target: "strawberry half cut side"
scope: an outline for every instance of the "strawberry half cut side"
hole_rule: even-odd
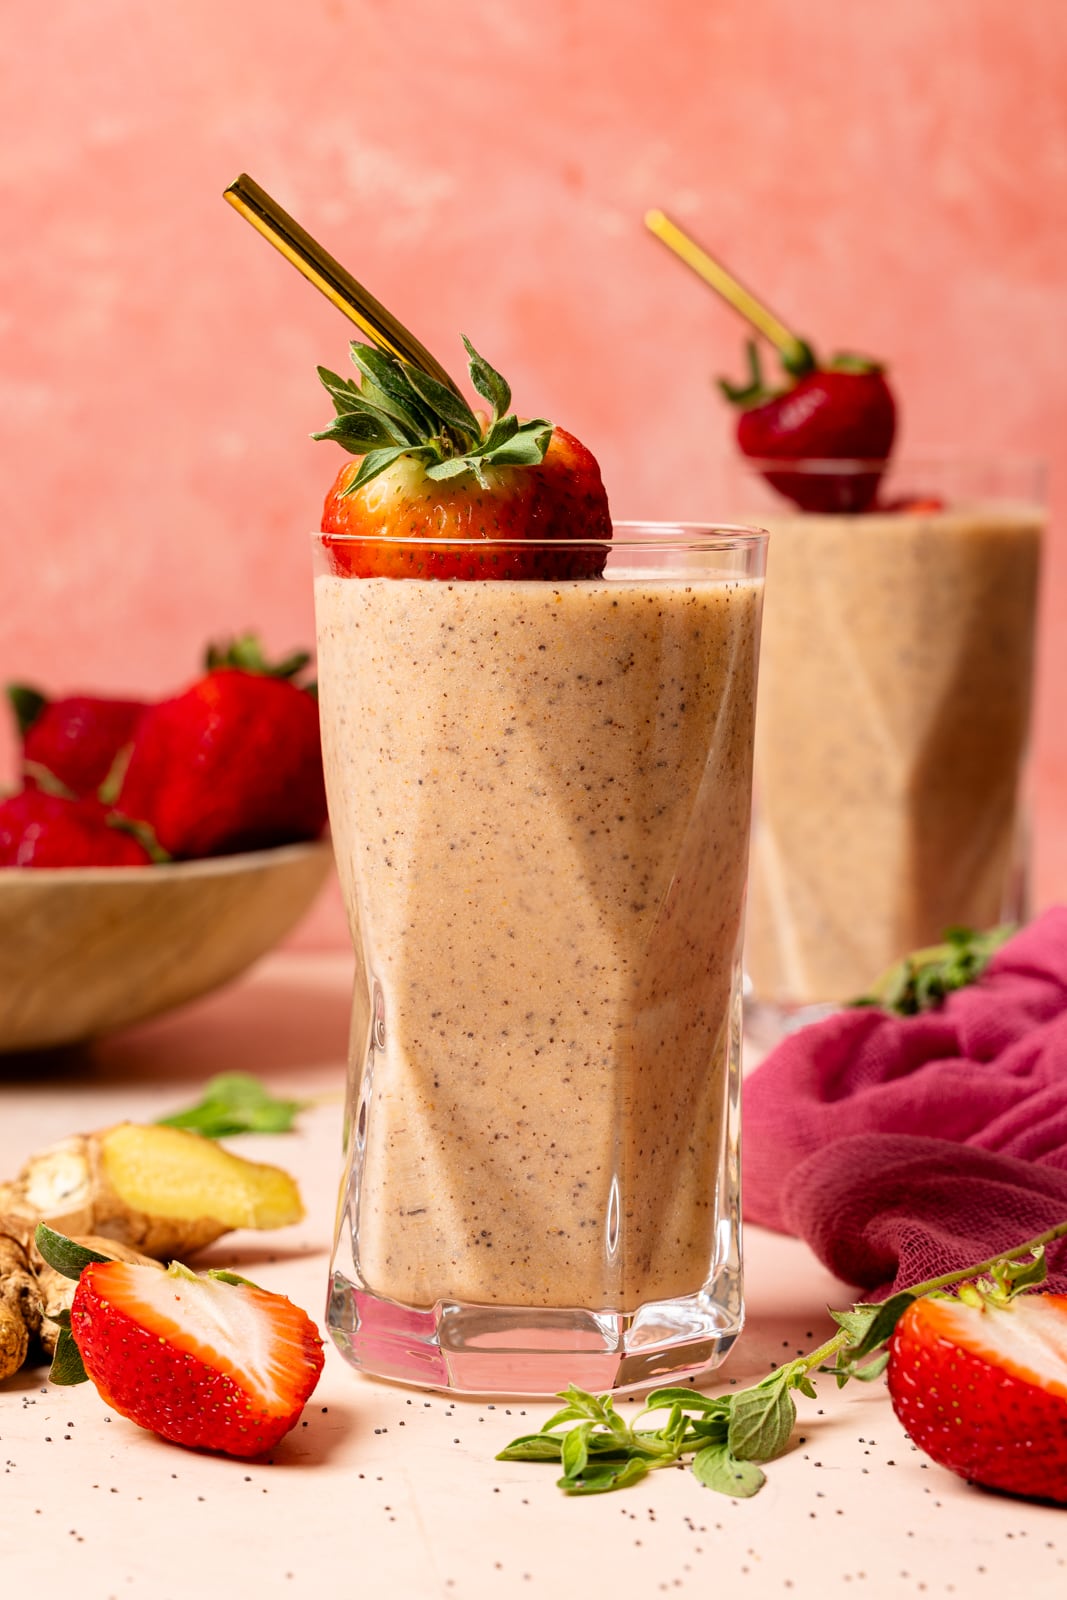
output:
[[[121,1415],[172,1442],[247,1458],[269,1451],[297,1422],[323,1367],[322,1339],[306,1314],[287,1299],[226,1273],[197,1275],[175,1262],[163,1273],[152,1267],[110,1261],[92,1263],[83,1269],[71,1308],[71,1332],[86,1371],[107,1404]]]
[[[894,1410],[915,1444],[938,1463],[978,1485],[1019,1495],[1067,1503],[1067,1295],[1027,1294],[1002,1302],[973,1292],[959,1299],[931,1296],[915,1301],[902,1315],[891,1340],[887,1379]]]

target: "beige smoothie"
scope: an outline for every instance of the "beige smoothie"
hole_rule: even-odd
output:
[[[363,1146],[355,1205],[360,1275],[371,1293],[420,1308],[444,1299],[496,1305],[633,1309],[644,1302],[698,1292],[715,1257],[719,1178],[745,889],[752,741],[762,584],[752,579],[460,582],[319,576],[316,587],[324,755],[340,876],[365,974],[368,1049],[353,1041],[361,1082],[355,1139]]]
[[[1018,910],[1020,853],[1018,787],[1027,744],[1042,511],[1022,505],[924,512],[762,518],[771,533],[770,570],[762,655],[746,964],[757,998],[786,1005],[854,998],[910,950],[939,941],[953,924],[984,928]]]

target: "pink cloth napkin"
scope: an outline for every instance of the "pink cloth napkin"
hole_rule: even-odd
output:
[[[905,1019],[872,1009],[843,1011],[787,1037],[747,1079],[744,1091],[743,1186],[745,1216],[751,1221],[804,1238],[827,1267],[846,1282],[880,1294],[974,1263],[1067,1220],[1067,909],[1058,906],[1028,925],[996,953],[979,982],[955,993],[938,1010]],[[1067,1240],[1049,1248],[1049,1287],[1067,1294]]]

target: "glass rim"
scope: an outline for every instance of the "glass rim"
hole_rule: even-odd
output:
[[[614,522],[612,537],[550,538],[483,538],[466,539],[459,535],[436,536],[348,533],[319,530],[311,534],[312,543],[319,546],[373,545],[452,548],[474,544],[480,548],[528,550],[541,548],[556,550],[592,549],[638,551],[720,551],[758,549],[770,539],[767,530],[755,524],[684,521],[620,521]]]

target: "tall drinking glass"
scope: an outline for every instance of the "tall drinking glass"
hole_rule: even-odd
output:
[[[749,1015],[766,1039],[819,1006],[857,998],[906,953],[940,942],[953,926],[985,927],[1026,917],[1028,904],[1026,775],[1040,557],[1045,518],[1041,464],[1026,460],[961,460],[938,456],[881,463],[813,462],[750,464],[736,503],[756,509],[772,537],[756,741],[756,793],[746,963],[754,997]],[[802,511],[772,492],[784,486],[814,510]]]
[[[396,1380],[468,1392],[549,1393],[570,1382],[600,1390],[714,1367],[733,1343],[742,1321],[738,1177],[740,974],[765,536],[749,529],[620,524],[610,545],[555,540],[542,548],[551,573],[603,573],[554,579],[355,577],[343,537],[316,538],[316,604],[322,733],[334,843],[356,956],[344,1161],[328,1317],[334,1341],[357,1368]],[[501,574],[542,546],[501,541],[478,551]],[[392,572],[454,544],[388,540]]]

